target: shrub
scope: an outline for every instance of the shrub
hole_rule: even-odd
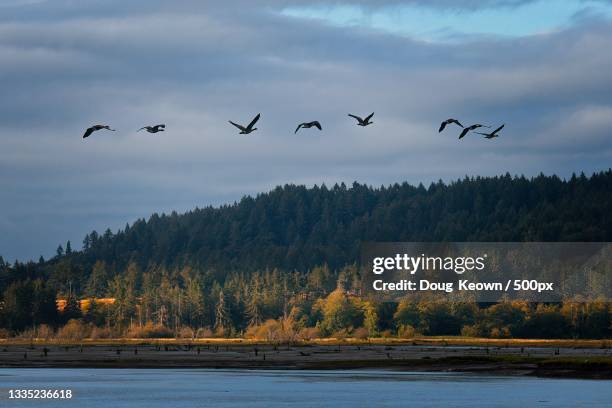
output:
[[[113,338],[113,333],[111,329],[106,327],[100,327],[94,326],[92,329],[90,336],[91,339],[108,339]]]
[[[52,328],[45,324],[43,324],[36,327],[30,328],[20,333],[18,337],[21,339],[29,340],[32,341],[36,339],[49,340],[54,336],[54,332]]]
[[[343,328],[336,331],[329,336],[332,338],[334,338],[338,340],[342,340],[348,337],[348,330]]]
[[[25,330],[24,330],[18,334],[17,338],[31,341],[35,339],[36,337],[36,333],[35,328],[29,328]]]
[[[352,334],[352,337],[358,339],[367,339],[369,336],[369,330],[363,327],[358,327],[360,328],[355,329]]]
[[[36,336],[38,339],[47,340],[53,338],[54,334],[54,329],[49,326],[45,324],[40,324],[42,325],[39,325],[36,331]]]
[[[224,328],[221,326],[220,326],[216,328],[214,332],[214,337],[220,338],[224,338],[228,336],[229,336],[230,332],[229,330]]]
[[[262,324],[256,331],[256,338],[263,338],[269,341],[281,341],[283,336],[283,330],[281,324],[277,320],[269,319]]]
[[[213,337],[213,331],[208,327],[203,327],[205,328],[200,328],[196,330],[195,337],[196,338],[202,339],[203,338],[209,338]]]
[[[398,337],[403,338],[412,338],[417,337],[418,333],[414,327],[408,324],[404,324],[399,326],[397,331]]]
[[[316,339],[321,337],[320,329],[317,327],[306,327],[302,329],[298,332],[298,337],[303,340],[309,340]]]
[[[391,330],[385,330],[380,333],[380,337],[384,338],[388,338],[393,337],[393,334]]]
[[[59,330],[56,337],[63,340],[81,340],[89,336],[90,332],[90,328],[79,319],[70,319],[66,324],[66,325]]]
[[[461,335],[465,337],[482,337],[482,334],[481,329],[479,325],[464,325],[461,330]]]
[[[178,333],[178,338],[187,339],[187,338],[191,339],[195,338],[195,331],[191,328],[187,326],[182,326],[184,327],[181,327]]]
[[[503,326],[505,327],[491,329],[490,337],[494,338],[507,338],[511,337],[511,332],[509,327],[507,326]]]
[[[246,330],[245,334],[245,338],[250,339],[256,339],[257,337],[257,332],[260,326],[254,325],[250,325]]]
[[[274,342],[287,342],[294,341],[298,337],[293,327],[293,321],[288,318],[286,319],[281,319],[277,320],[271,319],[267,320],[259,326],[250,326],[245,334],[246,338],[263,339]]]
[[[174,338],[174,333],[170,329],[162,325],[156,325],[151,322],[147,322],[144,326],[139,326],[131,327],[128,331],[127,336],[133,338]]]
[[[11,337],[11,333],[8,329],[4,328],[0,328],[0,339],[7,339]]]

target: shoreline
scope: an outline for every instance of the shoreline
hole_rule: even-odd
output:
[[[501,375],[534,376],[556,378],[612,379],[612,352],[611,348],[530,346],[511,345],[507,347],[500,345],[488,347],[478,346],[416,344],[412,342],[360,343],[283,345],[260,342],[246,343],[226,342],[185,342],[150,341],[135,343],[119,342],[102,344],[74,343],[67,344],[47,343],[0,343],[0,368],[143,368],[160,369],[179,368],[190,369],[201,368],[205,369],[316,370],[383,369],[409,371],[485,373]]]
[[[319,338],[307,340],[279,341],[245,338],[158,338],[124,338],[94,339],[88,338],[77,340],[30,338],[18,338],[0,339],[0,347],[20,345],[63,346],[86,345],[115,345],[119,346],[138,345],[208,345],[231,346],[246,345],[274,345],[281,346],[285,345],[302,346],[351,345],[364,346],[369,345],[400,346],[404,345],[423,346],[458,346],[481,347],[535,347],[552,348],[556,347],[571,348],[600,349],[612,349],[612,339],[554,339],[488,338],[453,336],[422,336],[424,337],[404,338],[391,337],[385,338],[381,337],[360,339],[356,338]]]

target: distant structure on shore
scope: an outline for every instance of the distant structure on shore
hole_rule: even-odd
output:
[[[116,298],[96,298],[92,300],[97,304],[105,305],[109,306],[112,305],[116,302]],[[84,313],[88,311],[90,307],[92,299],[81,299],[83,300],[78,300],[80,309]],[[68,302],[68,300],[64,298],[58,298],[56,301],[57,309],[60,313],[64,311]]]

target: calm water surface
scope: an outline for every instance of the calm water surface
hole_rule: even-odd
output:
[[[605,381],[496,376],[450,373],[423,373],[359,370],[349,371],[305,371],[207,370],[101,369],[0,369],[0,407],[83,407],[100,408],[137,407],[153,408],[184,407],[236,407],[240,406],[259,407],[291,406],[304,407],[322,406],[347,407],[396,406],[429,407],[451,406],[456,407],[612,407],[612,381]],[[74,396],[71,400],[8,400],[8,389],[30,389],[71,389]]]

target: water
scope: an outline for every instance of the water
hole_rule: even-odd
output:
[[[612,381],[606,381],[480,375],[457,373],[424,373],[375,370],[321,371],[292,371],[167,369],[0,369],[0,407],[79,407],[98,408],[143,407],[147,408],[192,407],[271,407],[292,405],[298,407],[331,406],[335,408],[385,406],[438,407],[442,406],[465,407],[612,407]],[[71,389],[74,396],[71,400],[8,400],[8,389]]]

